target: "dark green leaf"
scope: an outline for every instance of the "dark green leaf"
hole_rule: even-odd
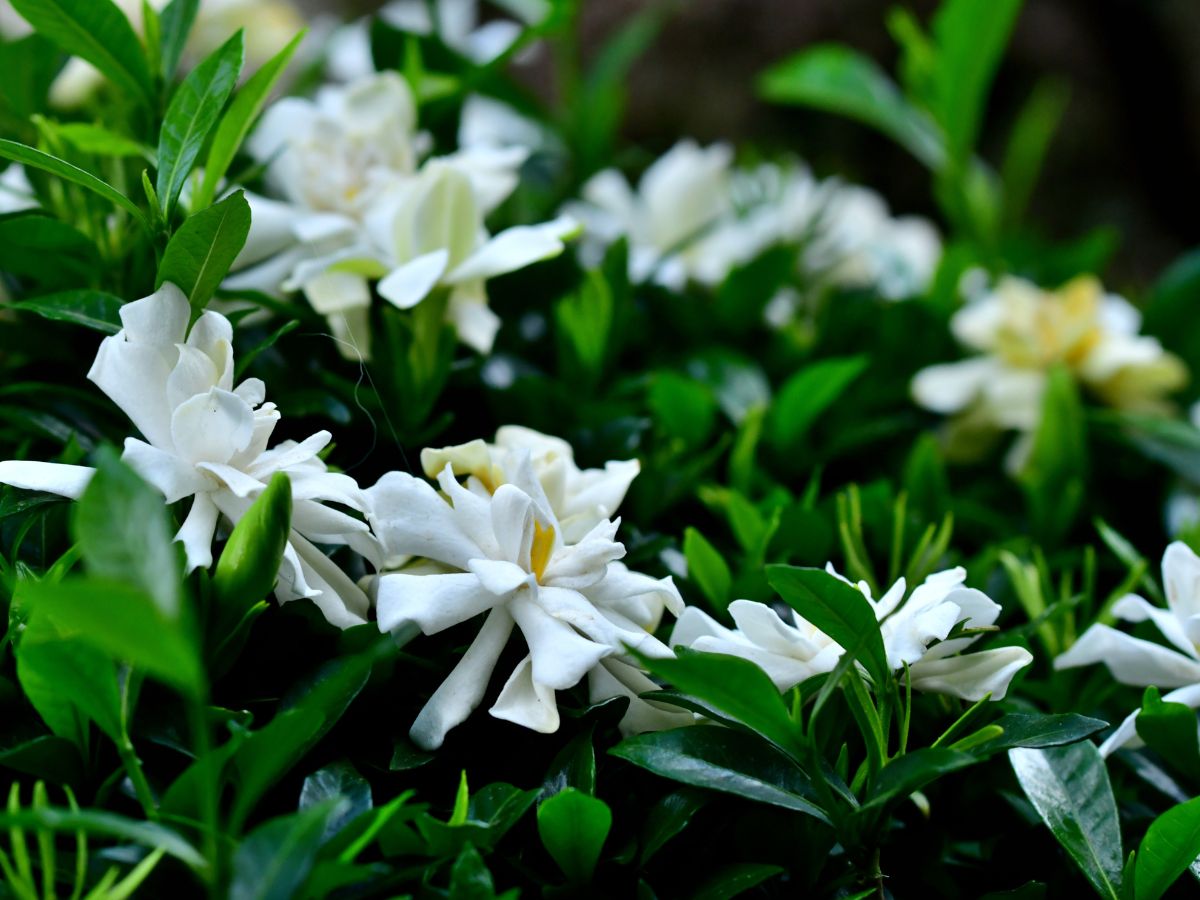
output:
[[[696,725],[673,730],[640,735],[628,738],[608,752],[656,774],[688,785],[719,791],[781,808],[804,813],[828,823],[827,814],[803,794],[812,789],[806,776],[782,754],[753,736],[734,729],[713,725]]]
[[[1042,749],[1017,748],[1009,751],[1009,758],[1024,792],[1061,845],[1067,850],[1093,887],[1105,898],[1119,899],[1123,859],[1120,830],[1116,806],[1103,758],[1092,743],[1084,741],[1062,747]]]
[[[802,617],[842,646],[843,650],[863,664],[879,689],[891,679],[891,672],[876,615],[869,602],[855,587],[819,569],[772,565],[767,568],[767,579],[773,589]]]
[[[977,763],[977,758],[969,754],[945,748],[926,747],[918,749],[898,757],[885,765],[872,784],[867,803],[863,805],[863,810],[884,807],[896,800],[905,798],[943,775]]]
[[[1142,707],[1135,721],[1138,736],[1174,769],[1200,783],[1200,734],[1196,711],[1183,704],[1162,701],[1156,688],[1148,687],[1145,693]]]
[[[289,816],[273,819],[252,832],[243,840],[233,858],[229,897],[233,900],[293,900],[299,893],[312,867],[330,819],[335,813],[340,801],[335,798],[314,805]]]
[[[1010,713],[991,723],[1003,728],[1003,734],[971,749],[974,755],[988,755],[1017,747],[1042,748],[1066,745],[1085,739],[1106,728],[1109,724],[1101,720],[1076,714],[1057,714],[1053,715]]]
[[[111,739],[118,740],[121,732],[120,697],[116,669],[111,660],[88,643],[67,638],[55,629],[52,623],[44,618],[29,623],[17,651],[17,675],[26,697],[54,734],[71,741],[82,750],[88,747],[88,720],[92,721]]]
[[[656,374],[651,381],[648,402],[656,421],[667,435],[680,439],[688,447],[698,447],[708,441],[716,422],[717,404],[712,392],[708,387],[692,379],[671,371],[665,371]]]
[[[800,733],[775,685],[760,667],[745,659],[716,653],[693,652],[680,647],[676,658],[642,658],[643,664],[654,674],[667,681],[681,692],[692,695],[762,736],[785,752],[797,758],[802,754]]]
[[[765,881],[785,872],[783,867],[775,865],[748,863],[736,863],[719,868],[705,879],[693,896],[694,900],[728,900],[744,893]]]
[[[158,170],[155,186],[163,217],[169,220],[176,201],[208,136],[238,80],[244,59],[244,35],[239,31],[188,75],[174,95],[165,115],[157,151]]]
[[[648,810],[642,832],[642,840],[641,863],[645,863],[664,845],[683,830],[695,815],[708,801],[708,795],[702,791],[685,788],[666,795]]]
[[[194,21],[200,5],[200,0],[173,0],[161,11],[161,66],[164,80],[169,83],[173,80],[176,69],[181,58]]]
[[[1055,540],[1065,534],[1073,522],[1083,501],[1087,464],[1086,434],[1083,408],[1072,376],[1063,366],[1051,370],[1043,401],[1041,416],[1028,459],[1017,477],[1027,496],[1035,527],[1042,539]]]
[[[306,777],[302,787],[298,809],[303,810],[332,800],[337,802],[336,808],[329,818],[323,840],[327,840],[359,816],[374,808],[370,783],[348,762],[342,761],[327,766]]]
[[[89,62],[121,89],[137,97],[145,104],[153,104],[155,97],[154,85],[140,40],[123,12],[110,0],[12,0],[12,6],[43,36],[50,39],[66,52]]]
[[[240,190],[218,203],[191,215],[172,237],[165,250],[158,274],[158,286],[165,282],[173,283],[182,290],[195,310],[203,310],[216,291],[245,243],[251,224],[250,208]]]
[[[116,334],[121,328],[119,310],[123,304],[120,298],[100,291],[76,290],[53,294],[14,304],[15,308],[36,313],[47,319],[73,323],[108,334]]]
[[[146,220],[140,209],[127,197],[94,175],[78,167],[28,146],[8,140],[0,139],[0,157],[45,171],[82,187],[100,196],[134,216],[144,227],[148,227]]]

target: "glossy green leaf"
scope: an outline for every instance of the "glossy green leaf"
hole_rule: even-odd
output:
[[[17,653],[17,675],[24,694],[49,728],[57,735],[70,741],[82,750],[88,748],[88,722],[93,722],[112,740],[118,740],[121,732],[120,697],[116,668],[107,656],[90,644],[64,635],[46,617],[28,624]]]
[[[243,840],[233,858],[229,894],[230,900],[291,900],[300,894],[301,889],[311,870],[329,821],[336,811],[340,801],[336,798],[327,800],[288,816],[274,819],[258,827]]]
[[[713,725],[699,725],[630,737],[608,752],[654,773],[688,785],[722,792],[811,816],[828,823],[826,812],[805,796],[812,789],[807,777],[786,757],[757,738],[734,729]]]
[[[242,191],[237,191],[218,203],[191,215],[173,235],[164,252],[158,275],[158,286],[167,281],[179,287],[188,298],[194,310],[204,310],[245,244],[251,226],[251,211]]]
[[[821,45],[808,49],[773,66],[762,75],[759,81],[759,93],[770,102],[803,105],[853,118],[879,130],[900,144],[931,169],[939,169],[946,155],[943,141],[936,128],[926,115],[906,101],[890,78],[872,61],[859,53],[838,45]]]
[[[1200,728],[1198,724],[1196,711],[1183,704],[1171,702],[1163,702],[1156,687],[1148,687],[1145,692],[1142,707],[1135,721],[1138,736],[1152,749],[1157,752],[1170,767],[1195,781],[1200,783]]]
[[[121,89],[151,105],[156,97],[153,81],[140,40],[123,12],[110,0],[12,0],[12,6],[43,36],[50,39],[66,52],[89,62]]]
[[[973,748],[971,752],[976,755],[987,755],[1019,747],[1042,748],[1066,745],[1088,738],[1108,727],[1108,723],[1101,720],[1073,713],[1048,715],[1019,713],[1007,713],[993,723],[1003,729],[1003,733],[994,739]]]
[[[1009,759],[1025,794],[1061,845],[1067,850],[1094,889],[1104,898],[1119,899],[1123,861],[1120,829],[1116,805],[1103,759],[1092,742],[1084,741],[1062,747],[1041,749],[1019,748],[1008,751]]]
[[[901,800],[944,775],[975,764],[979,761],[975,756],[947,748],[926,747],[912,751],[896,758],[883,767],[872,783],[867,801],[863,806],[863,810],[884,807],[897,800]]]
[[[328,819],[322,842],[328,840],[360,816],[369,812],[373,807],[373,797],[370,783],[360,774],[350,762],[342,760],[323,767],[305,778],[301,790],[298,809],[303,810],[332,801],[336,804]]]
[[[693,696],[761,735],[782,750],[798,758],[801,754],[800,733],[774,683],[757,665],[742,658],[715,653],[695,652],[678,647],[675,658],[641,658],[646,668],[679,691]]]
[[[603,801],[573,788],[568,788],[541,802],[537,814],[538,831],[544,846],[571,883],[584,884],[591,878],[612,825],[612,813]]]
[[[668,794],[649,808],[642,831],[640,860],[643,864],[653,856],[671,839],[682,832],[696,814],[709,801],[709,795],[702,791],[689,788],[684,788]]]
[[[1157,900],[1200,856],[1200,798],[1196,798],[1165,811],[1150,825],[1137,851],[1134,867],[1134,900]]]
[[[692,896],[696,900],[729,900],[742,894],[770,879],[787,871],[782,866],[752,863],[736,863],[720,867],[705,879]]]
[[[240,31],[192,71],[177,89],[165,114],[157,151],[158,166],[155,187],[163,217],[169,221],[177,199],[208,136],[235,87],[241,71],[244,55],[244,34]]]
[[[124,302],[118,297],[101,291],[83,290],[72,290],[44,296],[14,304],[15,308],[35,313],[49,320],[68,322],[107,334],[116,334],[121,328],[119,311]]]
[[[767,580],[784,601],[805,619],[842,646],[843,650],[862,663],[877,685],[885,685],[891,678],[891,672],[875,613],[868,601],[856,588],[820,569],[773,565],[767,567]]]
[[[204,169],[204,177],[193,202],[194,208],[202,209],[210,205],[230,165],[304,36],[302,31],[270,60],[259,68],[237,92],[221,119],[213,136]]]

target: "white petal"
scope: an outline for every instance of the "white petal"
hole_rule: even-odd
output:
[[[477,576],[469,573],[411,575],[398,573],[381,575],[377,583],[376,607],[380,629],[389,633],[407,621],[417,624],[425,634],[434,634],[472,618],[503,603],[503,599],[485,588]]]
[[[369,306],[371,299],[368,281],[363,276],[348,272],[336,271],[325,271],[303,282],[303,291],[310,304],[315,311],[324,315],[331,315]]]
[[[595,643],[582,636],[566,623],[553,617],[526,596],[519,596],[510,603],[510,611],[528,644],[532,661],[532,678],[537,684],[558,690],[565,690],[577,684],[600,659],[611,654],[614,648]]]
[[[332,440],[332,433],[323,429],[300,442],[287,442],[261,454],[250,468],[252,474],[263,479],[277,471],[284,471],[314,459]]]
[[[579,231],[579,223],[567,215],[549,222],[532,226],[515,226],[497,234],[476,250],[447,276],[447,283],[460,283],[487,279],[523,268],[533,263],[559,255],[564,249],[564,240]]]
[[[951,414],[963,410],[980,394],[988,378],[993,376],[996,366],[990,358],[980,357],[959,362],[931,366],[916,372],[911,385],[912,395],[919,405],[934,412],[945,414]]]
[[[464,344],[481,354],[490,354],[494,345],[495,338],[502,324],[500,319],[487,304],[487,298],[480,282],[473,286],[461,286],[451,293],[447,311],[447,320],[454,325],[458,339]]]
[[[438,283],[446,269],[449,259],[449,250],[439,249],[417,257],[389,273],[379,283],[377,287],[380,296],[400,309],[409,309],[415,306],[429,294]]]
[[[1135,710],[1126,717],[1112,734],[1108,736],[1099,748],[1100,753],[1106,757],[1116,750],[1125,747],[1135,749],[1145,745],[1136,732],[1136,721],[1139,711]],[[1161,697],[1164,702],[1180,703],[1195,709],[1200,707],[1200,684],[1184,686]]]
[[[482,588],[498,598],[504,598],[521,588],[533,588],[537,584],[534,576],[513,563],[486,559],[477,559],[469,562],[469,571],[477,577]]]
[[[593,705],[621,695],[630,699],[629,708],[618,724],[623,736],[686,726],[694,723],[695,718],[692,713],[664,704],[654,703],[641,698],[640,694],[656,690],[659,686],[634,666],[613,658],[607,658],[588,673],[589,700]]]
[[[1116,617],[1133,623],[1151,620],[1162,634],[1184,654],[1194,659],[1198,658],[1196,648],[1184,629],[1184,623],[1171,612],[1151,604],[1141,597],[1134,595],[1127,595],[1114,604],[1112,611]]]
[[[1184,543],[1176,541],[1169,545],[1164,554],[1162,563],[1163,585],[1169,608],[1180,621],[1189,623],[1200,614],[1200,558]],[[1200,630],[1189,624],[1186,628],[1188,636],[1194,645],[1200,638]]]
[[[952,695],[973,702],[977,701],[990,692],[994,701],[1002,700],[1014,675],[1032,662],[1032,654],[1020,647],[1004,647],[940,659],[921,659],[909,669],[913,689]]]
[[[207,493],[199,493],[195,497],[186,519],[173,539],[184,544],[187,563],[187,574],[200,567],[206,568],[212,565],[212,546],[219,510]]]
[[[503,484],[494,493],[491,508],[492,527],[499,545],[500,558],[516,564],[526,571],[531,571],[530,556],[534,535],[534,505],[532,499],[523,491],[511,484]]]
[[[55,494],[77,500],[92,478],[94,471],[91,467],[33,461],[9,460],[0,462],[0,483],[27,490],[41,491]]]
[[[343,629],[366,623],[371,603],[365,594],[332,560],[294,530],[289,539],[289,543],[298,556],[304,578],[313,594],[311,599],[331,625]]]
[[[207,392],[193,397],[176,408],[171,418],[171,431],[174,447],[181,458],[190,463],[206,462],[223,464],[247,447],[254,434],[255,420],[254,413],[246,402],[232,392],[213,388]]]
[[[674,626],[669,642],[671,647],[693,647],[701,637],[714,637],[729,638],[734,633],[697,607],[687,607],[679,616]]]
[[[462,530],[456,521],[453,508],[426,482],[405,473],[393,472],[383,476],[377,484],[365,492],[371,508],[368,518],[376,535],[381,539],[389,556],[395,559],[418,555],[464,571],[471,560],[488,556]]]
[[[513,620],[504,608],[496,608],[489,614],[477,636],[459,662],[421,710],[409,733],[415,744],[425,750],[434,750],[441,746],[448,731],[465,720],[481,701],[496,663],[507,642],[513,626]]]
[[[212,476],[219,482],[225,486],[234,497],[245,498],[255,496],[267,487],[265,483],[232,466],[224,464],[202,462],[196,464],[195,468]]]
[[[210,487],[211,483],[192,466],[173,454],[168,453],[134,438],[126,438],[122,459],[144,479],[158,489],[164,496],[167,503],[172,503]]]
[[[296,209],[289,204],[263,197],[247,190],[244,195],[251,212],[251,227],[245,244],[231,267],[236,271],[262,261],[282,251],[296,242],[293,226],[297,215]]]
[[[494,705],[490,708],[490,714],[497,718],[512,722],[540,733],[552,733],[558,730],[560,721],[554,690],[533,680],[533,668],[531,658],[527,656],[518,665],[504,686]]]
[[[1096,624],[1089,628],[1068,651],[1055,659],[1054,666],[1058,669],[1101,663],[1105,664],[1115,679],[1122,683],[1137,686],[1177,687],[1200,682],[1200,663],[1159,645],[1131,636],[1105,625]]]

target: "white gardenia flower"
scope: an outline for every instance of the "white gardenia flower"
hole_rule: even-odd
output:
[[[1113,613],[1119,619],[1133,623],[1150,621],[1175,649],[1137,638],[1104,624],[1094,624],[1064,653],[1054,661],[1055,669],[1061,669],[1103,663],[1119,683],[1140,687],[1175,688],[1163,696],[1163,701],[1181,703],[1193,708],[1200,708],[1200,558],[1183,542],[1172,542],[1166,550],[1162,562],[1163,586],[1168,608],[1163,609],[1136,595],[1128,595],[1113,605]],[[1105,740],[1100,749],[1105,756],[1124,746],[1142,746],[1136,732],[1136,710]]]
[[[979,635],[946,639],[958,623],[969,629],[992,626],[1001,607],[978,590],[963,587],[967,572],[960,567],[931,575],[905,599],[906,583],[902,577],[876,602],[865,581],[855,585],[875,610],[880,626],[889,667],[898,670],[907,665],[913,689],[953,695],[974,703],[990,693],[994,701],[1004,698],[1013,675],[1032,661],[1032,655],[1022,647],[1006,647],[961,654]],[[671,645],[742,657],[761,667],[782,692],[815,675],[834,670],[843,648],[793,610],[784,619],[770,605],[739,599],[728,606],[737,628],[728,629],[697,608],[689,607],[680,616],[670,640]],[[847,580],[827,566],[829,575]]]
[[[367,621],[368,597],[315,544],[348,545],[375,562],[379,550],[364,521],[325,505],[328,501],[365,513],[365,497],[350,476],[328,472],[317,455],[332,439],[324,430],[299,443],[288,441],[268,450],[268,443],[280,416],[274,404],[265,402],[265,384],[254,377],[235,386],[231,323],[222,315],[208,310],[188,329],[191,307],[179,288],[167,282],[155,294],[121,307],[122,331],[103,340],[88,376],[125,414],[145,439],[126,438],[122,459],[173,503],[191,497],[193,505],[175,538],[185,546],[188,570],[212,565],[211,547],[220,517],[236,524],[276,472],[287,472],[293,489],[292,529],[275,589],[280,602],[310,597],[331,624],[344,628]],[[92,468],[28,461],[0,461],[0,483],[77,498],[91,479]]]
[[[422,449],[421,464],[427,477],[435,479],[449,462],[456,477],[470,477],[469,487],[494,491],[523,454],[528,454],[533,471],[559,524],[561,536],[566,543],[575,543],[603,521],[614,516],[630,485],[641,469],[638,460],[608,461],[602,469],[579,469],[575,462],[573,449],[566,441],[525,427],[508,425],[500,427],[492,444],[479,440],[451,447]]]
[[[457,329],[459,340],[481,353],[490,352],[501,321],[487,305],[486,280],[561,254],[565,241],[579,231],[579,224],[567,215],[540,225],[511,227],[490,237],[483,224],[486,210],[477,193],[469,168],[458,165],[452,157],[427,161],[415,178],[394,187],[371,212],[368,223],[375,246],[381,249],[389,270],[377,285],[380,296],[400,309],[411,309],[436,291],[444,291],[447,299],[446,317]]]
[[[707,231],[717,225],[732,210],[731,177],[732,150],[724,143],[702,148],[691,140],[681,141],[656,161],[643,174],[635,191],[623,175],[611,168],[594,175],[583,187],[581,200],[569,203],[564,210],[584,224],[583,256],[588,265],[597,265],[606,247],[624,236],[629,242],[629,277],[636,282],[652,281],[674,290],[680,290],[692,276],[697,256],[687,252],[691,243],[699,241]]]
[[[618,562],[626,550],[615,538],[618,522],[603,520],[577,542],[569,543],[525,451],[506,461],[502,483],[487,486],[475,477],[460,485],[449,461],[437,476],[441,494],[427,482],[404,473],[389,473],[367,492],[372,509],[370,520],[385,549],[388,563],[418,557],[400,571],[377,577],[375,602],[380,629],[389,633],[411,622],[429,635],[482,616],[484,621],[466,653],[422,709],[411,729],[412,740],[427,750],[440,746],[449,730],[464,721],[482,700],[498,658],[516,627],[530,650],[513,671],[490,710],[492,715],[543,733],[556,731],[560,722],[554,691],[571,688],[587,677],[593,700],[654,689],[627,653],[628,646],[650,656],[670,656],[670,650],[650,634],[665,607],[677,614],[684,605],[670,578],[658,580],[630,571]],[[633,701],[622,725],[627,729],[683,724],[676,712],[665,713],[644,701]]]
[[[1170,408],[1165,395],[1185,384],[1188,371],[1178,358],[1164,350],[1156,338],[1139,335],[1141,315],[1126,299],[1105,292],[1097,279],[1079,277],[1055,291],[1045,291],[1027,280],[1005,276],[991,289],[977,293],[952,317],[951,328],[958,341],[978,355],[956,362],[931,366],[917,373],[911,386],[916,403],[938,413],[956,416],[959,425],[1024,432],[1010,460],[1010,468],[1019,468],[1041,416],[1042,401],[1050,368],[1061,364],[1105,404],[1122,410],[1159,413]]]

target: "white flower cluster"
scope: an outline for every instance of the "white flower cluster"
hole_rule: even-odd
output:
[[[946,638],[961,624],[964,630],[992,627],[1002,608],[978,590],[963,587],[967,572],[960,567],[931,575],[906,597],[906,582],[902,577],[876,602],[864,581],[856,585],[873,609],[879,622],[888,663],[895,671],[906,667],[913,688],[977,701],[990,694],[992,700],[1002,700],[1014,675],[1033,660],[1028,650],[1014,646],[969,653],[962,653],[980,634]],[[782,692],[816,675],[833,671],[844,649],[792,609],[784,618],[768,604],[738,599],[728,607],[737,629],[728,629],[694,606],[685,610],[674,629],[670,645],[742,657],[759,665]],[[830,574],[846,581],[829,565]]]
[[[445,293],[448,318],[465,344],[482,353],[490,352],[500,321],[487,305],[486,280],[563,252],[563,241],[577,230],[577,224],[565,217],[541,225],[513,227],[489,237],[483,221],[518,185],[518,170],[527,156],[526,149],[489,142],[460,147],[455,154],[421,160],[429,143],[417,130],[416,104],[406,80],[393,72],[366,75],[345,86],[324,86],[314,99],[284,98],[269,108],[246,146],[251,155],[266,166],[266,182],[273,198],[249,194],[253,228],[226,287],[272,293],[302,291],[315,310],[326,316],[344,354],[350,359],[368,358],[372,283],[384,299],[401,309],[411,309],[435,292]]]
[[[955,416],[953,427],[960,432],[1014,429],[1022,434],[1009,459],[1010,468],[1020,468],[1041,418],[1042,403],[1050,368],[1064,365],[1074,378],[1110,407],[1150,413],[1167,409],[1166,395],[1186,383],[1187,371],[1181,360],[1166,351],[1157,339],[1139,334],[1142,317],[1122,296],[1106,293],[1094,277],[1078,277],[1056,291],[1047,291],[1024,279],[1004,276],[993,287],[979,282],[978,274],[968,273],[968,302],[952,317],[951,330],[960,343],[978,355],[957,362],[931,366],[916,374],[912,384],[913,396],[920,405],[935,412]]]
[[[623,236],[629,243],[629,275],[636,283],[651,281],[677,291],[691,281],[710,287],[722,282],[733,268],[749,262],[773,246],[794,245],[799,248],[798,267],[808,279],[845,288],[871,287],[886,299],[903,299],[925,291],[941,258],[941,240],[931,223],[918,217],[892,217],[882,197],[867,188],[816,178],[800,164],[780,165],[768,164],[746,170],[734,169],[732,149],[721,143],[705,148],[685,139],[648,167],[635,188],[616,170],[601,171],[585,184],[580,200],[568,204],[564,211],[585,223],[585,238],[581,248],[586,261],[596,263],[607,246]]]
[[[347,474],[330,471],[318,455],[332,440],[328,432],[269,446],[280,414],[257,378],[234,384],[233,328],[225,316],[206,310],[190,325],[192,306],[169,282],[153,295],[121,307],[122,330],[103,340],[88,376],[126,415],[140,436],[125,439],[123,459],[172,503],[191,498],[190,508],[175,538],[184,545],[189,569],[209,566],[219,523],[237,523],[276,472],[288,473],[293,493],[292,528],[275,588],[280,602],[310,597],[332,625],[345,629],[374,619],[384,632],[415,626],[428,635],[472,621],[482,621],[470,647],[425,705],[410,732],[420,747],[434,748],[483,701],[499,657],[516,631],[527,648],[489,709],[492,715],[543,733],[558,730],[557,693],[586,681],[593,703],[619,696],[630,700],[621,728],[635,732],[688,724],[692,715],[642,698],[656,687],[639,665],[638,657],[668,657],[673,651],[654,636],[666,611],[679,617],[671,643],[746,657],[761,666],[782,690],[833,667],[841,648],[798,616],[786,624],[766,605],[739,600],[730,607],[739,630],[726,629],[696,609],[686,609],[670,577],[657,579],[627,569],[614,515],[639,470],[637,461],[612,461],[600,469],[580,469],[567,442],[522,427],[504,426],[491,444],[482,441],[423,451],[420,462],[430,480],[392,471],[365,491]],[[993,624],[1000,608],[981,593],[963,588],[960,568],[930,578],[905,601],[903,580],[877,603],[858,585],[876,609],[892,666],[907,665],[915,687],[975,699],[990,690],[997,699],[1030,656],[1018,647],[957,655],[975,636],[950,637],[957,624],[972,628]],[[83,492],[94,471],[83,466],[14,460],[0,462],[0,483],[75,498]],[[320,548],[342,546],[360,555],[378,574],[365,578],[366,592]]]

